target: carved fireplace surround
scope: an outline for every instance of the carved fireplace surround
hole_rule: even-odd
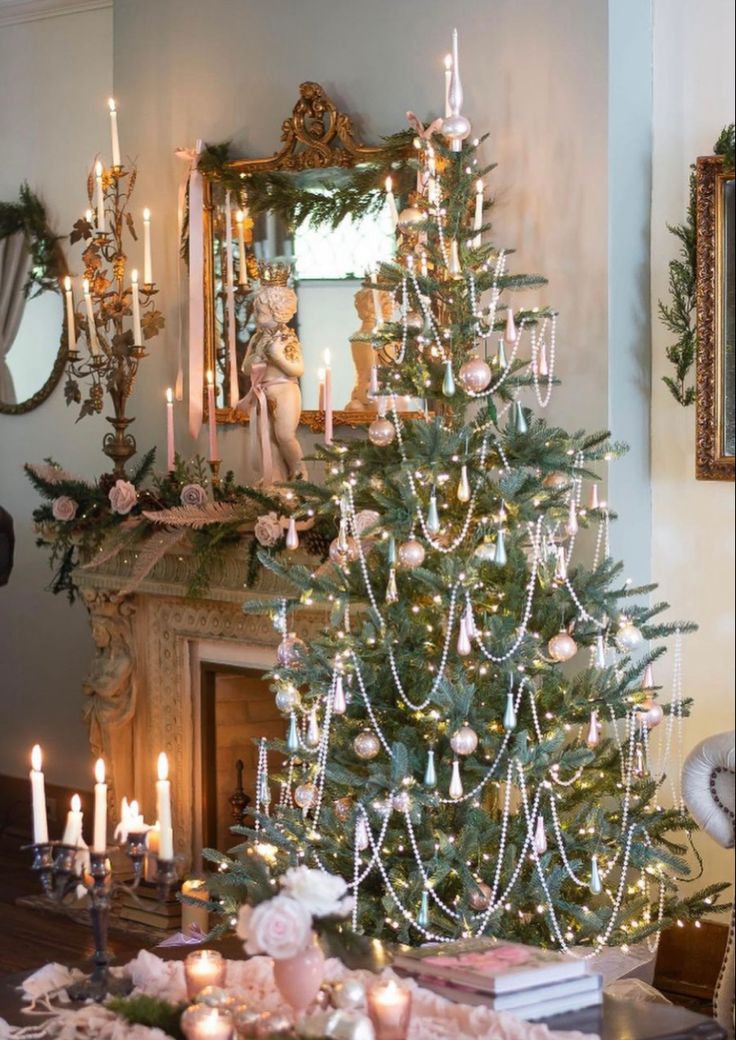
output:
[[[110,793],[117,814],[122,796],[138,799],[150,823],[155,815],[155,762],[162,749],[169,757],[172,791],[175,850],[187,866],[197,865],[202,842],[202,796],[200,678],[203,662],[267,670],[273,665],[278,637],[268,617],[243,614],[243,602],[282,592],[285,588],[272,573],[263,571],[255,589],[245,591],[246,554],[243,549],[234,550],[213,578],[207,595],[197,599],[185,595],[194,568],[191,556],[181,549],[163,557],[145,579],[132,588],[133,560],[122,553],[93,569],[79,568],[78,581],[89,615],[96,651],[84,689],[84,714],[94,755],[104,755],[111,776]],[[307,639],[324,623],[321,614],[305,612],[300,615],[299,634]]]

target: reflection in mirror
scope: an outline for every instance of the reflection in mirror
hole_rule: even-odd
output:
[[[61,295],[53,292],[48,292],[26,300],[19,327],[11,346],[4,359],[6,371],[0,400],[5,404],[17,405],[32,398],[42,389],[54,367],[59,350],[59,337],[63,322],[63,307]]]

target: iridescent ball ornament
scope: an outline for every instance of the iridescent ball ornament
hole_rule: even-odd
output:
[[[577,652],[578,647],[575,641],[567,631],[563,629],[549,640],[548,646],[548,650],[551,657],[558,662],[565,662],[573,658]]]
[[[467,756],[473,753],[476,749],[478,745],[478,734],[467,724],[460,727],[450,738],[450,744],[454,752],[461,756]]]
[[[467,392],[475,393],[479,393],[483,391],[489,386],[492,376],[492,372],[490,366],[481,357],[472,357],[461,366],[458,376],[460,383]]]
[[[638,628],[631,622],[626,618],[620,625],[616,634],[615,639],[617,646],[622,653],[629,653],[635,650],[641,645],[643,638],[642,634]]]
[[[303,659],[307,652],[306,644],[293,633],[290,633],[283,638],[277,649],[277,659],[279,664],[283,667],[294,667]]]
[[[280,687],[276,693],[275,698],[275,703],[278,710],[286,714],[288,714],[298,709],[301,702],[301,698],[298,690],[292,685]]]
[[[391,444],[395,437],[395,429],[393,423],[385,417],[378,417],[372,422],[368,428],[368,438],[373,445],[380,447],[385,447]]]
[[[365,729],[356,736],[353,742],[353,747],[356,754],[361,760],[370,760],[376,757],[380,750],[380,743],[377,736],[370,729]]]
[[[490,886],[483,882],[478,882],[476,888],[472,890],[469,899],[470,906],[477,911],[484,911],[490,904],[492,892]]]
[[[315,784],[311,782],[306,782],[296,787],[294,791],[294,801],[299,808],[306,811],[311,808],[315,804],[317,796],[317,790]]]
[[[426,555],[424,547],[420,541],[411,537],[410,539],[398,546],[398,557],[400,565],[405,568],[410,570],[419,567],[423,564]]]
[[[340,546],[338,538],[333,539],[329,547],[329,557],[332,562],[338,566],[343,566],[347,563],[356,561],[359,556],[356,540],[350,535],[346,540],[346,546],[344,549]]]

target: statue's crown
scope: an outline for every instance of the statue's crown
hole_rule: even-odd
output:
[[[288,265],[277,262],[273,263],[267,262],[260,263],[260,279],[263,285],[287,287],[290,274],[290,269]]]

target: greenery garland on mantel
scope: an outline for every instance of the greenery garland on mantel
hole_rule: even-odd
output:
[[[658,302],[658,311],[661,320],[667,329],[676,336],[676,341],[666,349],[666,356],[675,368],[675,376],[662,376],[663,381],[679,404],[687,407],[695,403],[695,387],[687,383],[697,355],[696,310],[696,184],[695,167],[691,166],[688,207],[685,222],[675,225],[667,225],[668,231],[680,241],[679,255],[669,262],[669,287],[670,303]],[[735,131],[733,123],[722,130],[713,148],[714,154],[724,156],[726,169],[733,170],[735,163]]]
[[[236,484],[232,471],[217,485],[211,485],[206,462],[198,456],[189,463],[177,455],[175,471],[161,476],[154,473],[155,449],[150,449],[127,480],[118,480],[108,473],[91,482],[71,474],[51,459],[24,467],[33,486],[46,501],[33,511],[38,546],[48,547],[54,575],[49,588],[55,593],[65,593],[72,603],[79,592],[75,574],[80,565],[93,570],[122,553],[130,557],[134,566],[125,587],[132,592],[166,554],[187,545],[195,565],[185,594],[193,598],[205,595],[215,572],[228,553],[245,545],[247,552],[246,586],[253,586],[261,568],[285,551],[288,518],[302,508],[302,500],[288,488],[265,491]],[[304,511],[298,516],[302,547],[318,560],[326,558],[330,541],[337,535],[330,521],[321,516],[310,517]],[[302,488],[320,494],[322,490],[305,483]]]
[[[45,207],[37,195],[32,191],[26,181],[19,188],[19,198],[17,202],[0,202],[0,240],[20,231],[24,232],[31,254],[31,265],[25,289],[26,296],[31,298],[47,291],[60,291],[59,280],[66,271],[63,253],[60,245],[62,238],[54,233],[48,223]]]

